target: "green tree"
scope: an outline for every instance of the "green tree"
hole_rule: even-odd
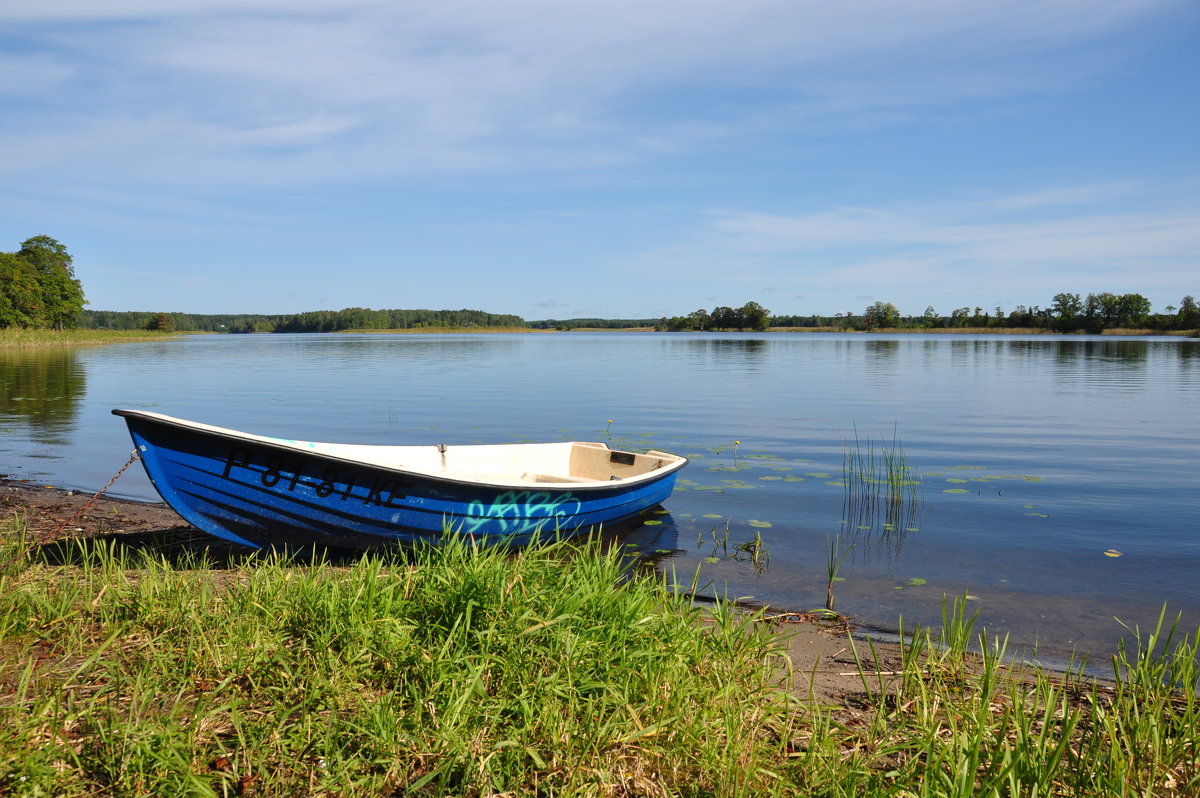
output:
[[[161,312],[151,317],[146,323],[145,328],[151,331],[174,332],[175,328],[174,320],[167,313]]]
[[[17,256],[31,267],[38,286],[39,304],[37,317],[32,320],[33,326],[43,326],[61,329],[75,326],[85,302],[82,286],[75,277],[72,267],[73,260],[64,245],[49,236],[38,235],[24,241]]]
[[[1051,309],[1055,319],[1055,328],[1061,331],[1067,331],[1079,328],[1084,325],[1083,315],[1084,311],[1084,304],[1080,294],[1060,293],[1053,297],[1053,305]]]
[[[1116,326],[1131,328],[1143,327],[1150,313],[1151,305],[1150,300],[1139,294],[1123,294],[1118,298],[1117,309],[1118,318]]]
[[[713,329],[726,329],[734,327],[736,324],[735,312],[732,308],[725,306],[717,306],[712,312],[710,316],[710,327]]]
[[[900,314],[898,310],[893,304],[877,301],[864,310],[864,326],[869,329],[898,327],[900,323]]]
[[[1188,329],[1200,326],[1200,309],[1192,296],[1188,295],[1181,300],[1176,316],[1176,323],[1175,325],[1177,329]]]
[[[749,329],[762,332],[768,329],[770,322],[770,311],[754,301],[750,301],[736,311],[739,329]]]
[[[0,253],[0,328],[9,327],[26,327],[35,326],[36,320],[40,315],[40,297],[36,275],[30,265],[14,253]]]
[[[699,331],[707,330],[711,324],[711,320],[708,312],[702,308],[691,313],[688,317],[692,329]]]

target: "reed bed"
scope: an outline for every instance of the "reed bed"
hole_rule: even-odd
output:
[[[786,795],[1190,795],[1200,788],[1195,656],[1200,635],[1181,635],[1164,620],[1147,636],[1137,630],[1115,661],[1111,686],[1011,667],[1003,651],[955,601],[946,608],[942,628],[906,635],[895,671],[877,671],[871,644],[848,639],[860,663],[842,701],[827,705],[806,698],[803,673],[781,682],[780,635],[759,616],[721,602],[703,611],[659,577],[630,578],[618,554],[591,543],[538,546],[515,555],[458,545],[402,557],[370,554],[340,563],[264,554],[225,564],[84,540],[31,549],[16,521],[6,524],[0,554],[0,795],[731,796]]]
[[[902,539],[906,531],[917,528],[923,508],[923,481],[906,455],[897,430],[893,430],[890,442],[884,437],[877,441],[860,438],[855,426],[852,440],[843,441],[843,459],[842,482],[845,492],[844,506],[845,520],[851,530],[871,530],[879,532],[886,538]]]
[[[20,349],[96,345],[135,341],[161,340],[172,336],[168,333],[134,330],[87,330],[83,329],[63,330],[51,330],[12,328],[2,328],[0,332],[0,349]]]
[[[465,327],[443,326],[425,326],[423,327],[378,329],[374,328],[356,328],[336,331],[334,334],[354,335],[359,334],[480,334],[505,333],[536,333],[555,332],[555,329],[548,329],[512,326]]]

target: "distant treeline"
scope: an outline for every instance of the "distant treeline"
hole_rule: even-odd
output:
[[[565,320],[550,319],[530,321],[527,325],[533,329],[548,329],[567,330],[585,328],[614,330],[619,329],[652,328],[659,322],[654,318],[640,319],[612,319],[590,318],[574,318]]]
[[[972,328],[1043,329],[1067,333],[1080,332],[1099,333],[1107,329],[1144,329],[1163,332],[1200,330],[1200,309],[1191,295],[1183,297],[1178,306],[1167,306],[1164,313],[1151,313],[1150,301],[1139,294],[1087,294],[1060,293],[1054,296],[1050,307],[1017,305],[1010,313],[998,306],[988,313],[981,307],[961,307],[944,316],[929,305],[920,316],[903,315],[892,303],[877,301],[859,313],[848,311],[831,315],[773,315],[753,301],[737,309],[719,307],[710,312],[699,310],[685,316],[665,317],[653,323],[656,329],[671,331],[699,331],[723,329],[808,328],[830,328],[857,331],[881,329],[951,329]]]
[[[774,317],[771,326],[816,327],[841,327],[858,330],[897,328],[949,329],[960,328],[994,328],[1043,329],[1067,333],[1082,332],[1096,334],[1108,329],[1145,329],[1162,332],[1194,330],[1200,326],[1200,309],[1191,294],[1182,298],[1178,307],[1168,305],[1163,313],[1151,313],[1151,302],[1140,294],[1115,294],[1104,292],[1084,296],[1074,293],[1055,294],[1049,307],[1017,305],[1010,313],[998,306],[989,313],[979,306],[956,308],[946,317],[929,305],[920,316],[904,316],[890,303],[876,301],[860,314],[848,312],[832,316]]]
[[[279,315],[251,314],[193,314],[156,312],[83,310],[78,316],[78,325],[88,329],[150,329],[226,333],[301,333],[396,329],[496,327],[569,330],[578,328],[613,329],[651,328],[664,331],[762,330],[773,328],[829,328],[856,331],[880,329],[1044,329],[1049,331],[1098,333],[1108,329],[1144,329],[1163,332],[1200,330],[1200,309],[1191,295],[1183,297],[1178,306],[1167,306],[1164,313],[1150,313],[1150,302],[1138,294],[1057,294],[1049,307],[1019,305],[1009,313],[999,306],[987,313],[982,307],[959,307],[946,316],[929,307],[920,316],[902,315],[892,303],[876,302],[859,314],[852,311],[830,315],[774,315],[754,301],[737,308],[718,306],[711,311],[697,310],[685,316],[654,319],[618,319],[584,318],[527,321],[518,315],[489,313],[476,310],[374,310],[358,308]]]
[[[507,314],[493,314],[475,310],[417,310],[347,308],[335,311],[314,311],[295,314],[274,315],[256,314],[199,314],[84,310],[80,318],[80,326],[91,329],[173,329],[177,331],[232,333],[295,333],[334,332],[356,329],[412,329],[436,327],[468,328],[473,327],[527,327],[526,322],[519,316]]]

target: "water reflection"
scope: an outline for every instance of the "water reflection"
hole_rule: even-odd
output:
[[[692,338],[687,340],[687,345],[692,352],[707,356],[730,357],[759,357],[765,354],[772,341],[760,338]]]
[[[900,352],[901,346],[901,342],[897,340],[887,339],[874,339],[866,341],[866,350],[868,354],[875,356],[897,356]]]
[[[1107,643],[1084,636],[1085,617],[1040,619],[1010,612],[1009,607],[1085,604],[1107,624],[1114,610],[1138,618],[1157,613],[1163,600],[1193,616],[1200,612],[1200,542],[1194,534],[1200,379],[1200,341],[1066,337],[865,336],[570,333],[532,336],[211,336],[65,352],[0,352],[0,460],[51,481],[98,489],[124,459],[129,439],[107,410],[133,403],[179,416],[271,434],[364,442],[419,443],[614,438],[614,445],[677,450],[694,458],[663,516],[624,537],[650,561],[686,580],[696,574],[712,593],[745,596],[791,610],[818,607],[825,594],[828,542],[834,535],[853,548],[838,587],[839,608],[869,623],[938,620],[942,594],[978,595],[987,619],[1028,642],[1043,623],[1043,641]],[[895,430],[902,432],[909,461],[924,484],[923,495],[895,501],[878,471]],[[876,456],[855,472],[869,478],[851,492],[844,469],[851,430],[859,430],[865,457],[869,438]],[[128,474],[118,488],[126,495],[155,498],[148,481],[131,489]],[[47,464],[45,441],[69,446]],[[893,589],[916,576],[929,582],[923,589]]]
[[[853,496],[848,491],[844,502],[843,535],[849,542],[853,543],[867,561],[877,552],[887,563],[899,560],[903,546],[909,535],[919,531],[926,504],[920,498],[872,501]]]
[[[86,373],[77,360],[77,352],[71,348],[60,349],[0,350],[0,428],[8,432],[25,432],[33,443],[49,445],[67,445],[74,430],[80,403],[86,393]]]

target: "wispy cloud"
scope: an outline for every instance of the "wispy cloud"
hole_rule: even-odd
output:
[[[726,210],[711,213],[696,240],[640,254],[622,265],[632,271],[724,283],[756,283],[764,280],[852,298],[865,286],[878,295],[937,296],[956,293],[975,302],[981,293],[1003,295],[1005,286],[1019,286],[1026,290],[1143,291],[1184,284],[1200,253],[1200,200],[1195,194],[1166,208],[1142,187],[1129,184],[1122,189],[1115,185],[1054,188],[1015,197],[978,198],[943,204],[848,208],[794,215]],[[1038,208],[1039,218],[1014,218],[1012,212]],[[1114,210],[1118,207],[1143,206],[1143,211]]]
[[[36,76],[37,99],[0,139],[9,173],[58,165],[67,170],[119,162],[128,179],[268,182],[286,177],[279,160],[317,180],[432,171],[580,168],[635,161],[763,128],[882,123],[913,111],[967,98],[997,98],[1047,79],[1024,63],[1023,54],[1104,35],[1172,0],[1126,0],[1099,5],[1081,0],[1026,0],[1002,5],[876,0],[802,4],[784,0],[749,0],[739,3],[526,0],[510,3],[457,0],[428,4],[327,0],[184,0],[180,2],[48,0],[0,7],[0,19],[23,46],[6,55],[3,73]],[[1089,70],[1085,61],[1055,71],[1075,78]],[[695,100],[661,102],[667,91]],[[13,80],[0,91],[28,93]],[[752,88],[754,103],[741,99]]]

